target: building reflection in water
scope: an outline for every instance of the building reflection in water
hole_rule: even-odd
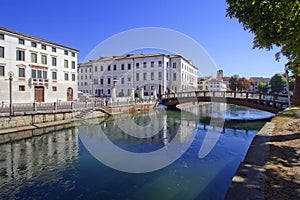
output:
[[[140,152],[151,152],[169,144],[175,137],[177,135],[175,142],[184,143],[188,140],[193,139],[191,136],[197,128],[199,122],[198,117],[191,118],[187,118],[188,113],[175,112],[171,112],[157,112],[137,115],[133,115],[127,118],[117,119],[113,121],[105,121],[97,125],[93,124],[78,127],[79,134],[86,135],[97,140],[101,143],[105,136],[114,144],[126,150]],[[152,145],[152,148],[146,149],[144,148],[147,143]],[[141,146],[142,149],[132,149],[130,148],[135,145],[135,147]],[[122,141],[126,141],[126,145],[122,145]]]
[[[0,195],[8,195],[13,198],[14,192],[8,185],[19,185],[21,188],[23,183],[28,186],[29,182],[34,182],[35,178],[43,176],[48,172],[52,172],[50,177],[46,177],[50,180],[58,180],[59,172],[60,169],[65,169],[67,164],[72,163],[78,159],[78,136],[76,129],[72,128],[51,133],[31,138],[0,145],[0,181],[1,191]]]

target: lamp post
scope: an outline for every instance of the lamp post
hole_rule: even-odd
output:
[[[14,73],[12,72],[8,72],[9,80],[9,93],[10,105],[9,103],[10,107],[10,116],[14,115],[13,114],[13,110],[12,99],[12,84]]]

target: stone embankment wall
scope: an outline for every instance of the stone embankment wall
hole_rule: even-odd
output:
[[[93,109],[90,108],[77,110],[67,110],[56,112],[51,111],[27,112],[14,113],[13,117],[7,114],[0,115],[0,143],[10,142],[16,140],[27,138],[43,134],[73,126],[72,122],[76,122],[89,119],[98,118],[110,115],[120,115],[126,113],[141,111],[149,111],[154,108],[154,103],[149,104],[139,104],[123,106],[113,107],[105,107],[106,114],[103,110],[97,108]]]
[[[25,113],[27,112],[21,113],[17,113],[13,116],[0,116],[0,129],[5,129],[19,127],[27,126],[37,124],[50,122],[66,120],[70,120],[72,119],[76,120],[76,116],[81,115],[79,114],[85,110],[75,111],[71,111],[65,110],[67,111],[55,112],[57,113],[49,112],[45,112]],[[105,114],[99,111],[95,111],[91,110],[89,112],[85,114],[86,115],[82,117],[83,119],[101,117],[105,115]]]

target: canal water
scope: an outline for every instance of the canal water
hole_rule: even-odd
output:
[[[157,199],[223,199],[240,162],[242,161],[253,138],[266,121],[260,119],[272,117],[269,113],[241,107],[220,104],[215,107],[211,105],[195,106],[185,108],[182,112],[158,110],[151,113],[130,115],[126,117],[112,120],[95,120],[85,121],[72,128],[62,130],[31,138],[0,145],[0,199]],[[157,151],[159,155],[154,155]],[[220,113],[216,113],[219,109]]]

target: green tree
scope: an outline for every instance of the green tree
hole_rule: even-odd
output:
[[[239,77],[238,75],[234,75],[230,77],[229,83],[229,87],[232,91],[236,91],[237,89],[237,88]]]
[[[270,83],[272,91],[273,92],[278,93],[282,92],[284,88],[286,85],[286,80],[284,76],[280,74],[276,74],[271,78]]]
[[[293,103],[300,106],[300,41],[299,37],[300,33],[300,0],[280,0],[275,1],[261,0],[226,0],[228,6],[226,10],[228,16],[232,18],[234,17],[238,19],[239,23],[241,23],[244,29],[251,31],[254,35],[254,48],[265,48],[269,50],[275,46],[280,48],[280,52],[276,53],[276,59],[279,60],[281,55],[287,57],[288,61],[285,65],[295,74],[295,83],[293,99]]]
[[[251,87],[251,84],[249,80],[248,80],[244,77],[238,79],[238,84],[237,86],[239,91],[242,91],[246,90]]]
[[[261,92],[265,93],[268,92],[268,85],[262,82],[259,82],[258,85],[258,91]]]

